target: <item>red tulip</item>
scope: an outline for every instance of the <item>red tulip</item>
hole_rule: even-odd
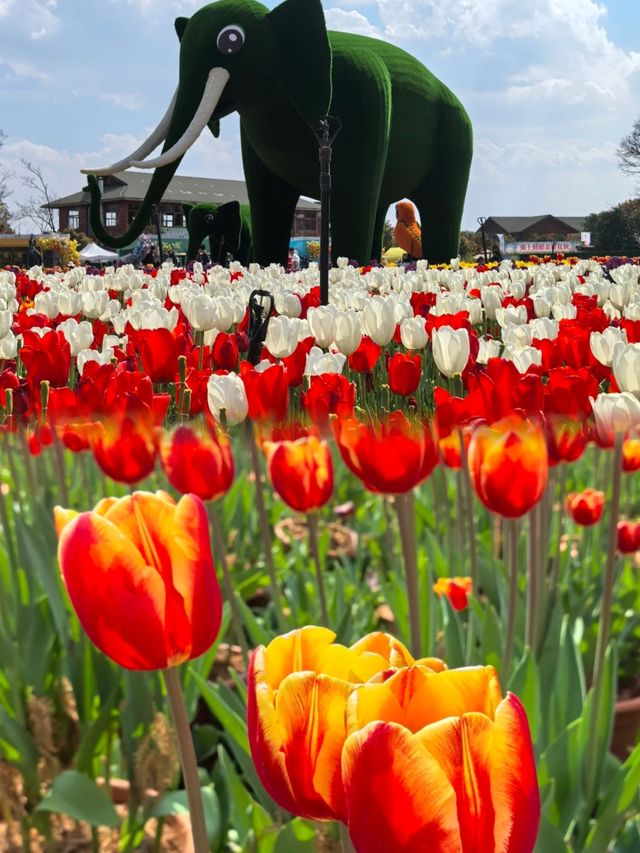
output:
[[[284,369],[281,365],[277,364],[271,366],[264,370],[257,370],[247,362],[242,362],[240,371],[240,375],[244,383],[249,406],[248,417],[256,422],[278,422],[285,419],[288,407],[288,385]]]
[[[387,366],[390,390],[395,394],[406,396],[413,395],[418,387],[421,376],[421,359],[420,355],[411,355],[407,353],[396,353],[390,358]]]
[[[626,554],[633,554],[640,549],[640,522],[620,521],[617,526],[617,547],[620,552]]]
[[[238,363],[239,353],[236,335],[219,332],[214,341],[212,352],[213,361],[216,369],[221,370],[234,371]]]
[[[122,498],[104,498],[92,511],[81,513],[56,507],[55,518],[59,541],[58,556],[63,578],[73,606],[84,629],[93,643],[105,654],[121,666],[134,670],[160,670],[202,655],[214,641],[220,628],[222,603],[211,552],[206,511],[200,500],[192,495],[184,496],[177,505],[167,494],[137,492]]]
[[[567,496],[566,501],[567,510],[575,522],[582,526],[590,526],[596,524],[600,519],[602,515],[604,506],[605,498],[604,492],[588,488],[579,493],[572,493]]]
[[[68,380],[71,361],[70,345],[62,332],[52,331],[41,337],[35,332],[25,331],[23,337],[23,345],[20,351],[20,357],[25,365],[29,382],[32,388],[39,390],[42,381],[48,381],[52,387],[64,386]]]
[[[468,596],[472,591],[472,580],[468,577],[454,577],[452,578],[439,578],[437,582],[433,585],[433,589],[438,597],[446,596],[453,608],[458,611],[465,610],[468,606]]]
[[[166,327],[149,330],[144,330],[138,333],[137,340],[140,356],[144,370],[153,383],[169,383],[174,381],[178,372],[178,364],[179,348],[178,343],[170,331]]]
[[[274,488],[283,501],[296,511],[305,513],[323,506],[330,499],[333,489],[333,466],[328,444],[312,434],[292,441],[265,442],[263,446],[266,454],[268,476]]]
[[[490,425],[478,428],[473,434],[469,448],[469,469],[474,488],[481,501],[488,509],[505,517],[514,518],[522,516],[536,504],[544,492],[548,477],[548,461],[545,435],[541,426],[516,414]]]
[[[370,491],[386,493],[405,493],[428,477],[438,461],[436,450],[429,425],[417,420],[411,421],[400,411],[394,411],[375,424],[366,424],[352,418],[337,419],[334,423],[334,433],[343,461]]]
[[[97,463],[104,472],[115,481],[133,484],[138,482],[150,474],[154,467],[156,454],[156,448],[151,410],[137,398],[130,397],[121,401],[118,411],[102,424],[97,424],[91,435],[91,448]]]
[[[377,361],[381,353],[381,347],[369,337],[364,335],[357,349],[349,355],[348,360],[349,366],[351,370],[361,373],[367,373],[371,372]]]
[[[228,436],[214,427],[205,427],[199,430],[195,430],[187,426],[179,426],[162,440],[159,450],[161,463],[168,480],[175,489],[183,494],[192,493],[204,501],[214,500],[226,493],[232,485],[234,476],[234,465],[230,442]]]
[[[328,373],[324,374],[311,376],[309,390],[303,394],[302,403],[314,423],[324,425],[329,419],[329,415],[333,414],[341,418],[350,418],[353,414],[355,403],[355,385],[348,380],[344,375],[336,373]]]

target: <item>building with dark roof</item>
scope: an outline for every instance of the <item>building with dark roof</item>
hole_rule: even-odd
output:
[[[484,223],[484,230],[487,237],[494,237],[498,234],[510,235],[518,240],[529,240],[535,237],[562,237],[566,238],[570,235],[579,235],[584,229],[584,223],[585,217],[561,217],[548,214],[539,216],[492,216],[487,218]],[[477,234],[482,233],[479,228]]]
[[[208,202],[220,204],[235,200],[244,204],[248,203],[246,184],[239,180],[201,178],[182,176],[175,176],[168,185],[159,208],[161,226],[170,238],[184,236],[177,233],[186,227],[182,204],[193,204]],[[134,220],[144,198],[152,177],[151,172],[127,170],[103,178],[102,217],[107,230],[115,235],[124,232]],[[90,196],[88,192],[81,191],[53,201],[44,207],[57,210],[59,217],[59,230],[73,229],[92,236],[92,231],[89,220]],[[292,237],[317,237],[320,233],[320,205],[315,201],[300,199],[295,211],[292,226]],[[150,225],[148,231],[155,228],[155,224]]]

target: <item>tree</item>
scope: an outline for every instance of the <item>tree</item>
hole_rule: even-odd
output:
[[[624,202],[608,210],[589,215],[585,220],[584,231],[591,231],[591,242],[595,254],[625,256],[632,257],[640,255],[640,198]]]
[[[617,152],[619,163],[621,170],[627,174],[640,174],[640,116],[634,124],[631,131],[621,142]]]
[[[394,226],[390,221],[386,220],[384,225],[383,234],[383,250],[385,251],[394,245]]]
[[[11,217],[7,202],[9,195],[8,181],[12,175],[6,171],[0,171],[0,233],[12,233],[12,229],[10,223]],[[0,130],[0,149],[2,148],[6,139],[6,134]]]
[[[25,172],[22,178],[22,184],[33,193],[26,201],[18,204],[16,218],[29,220],[43,233],[55,232],[57,228],[55,210],[43,206],[49,204],[54,200],[54,196],[40,168],[23,158],[21,162]]]

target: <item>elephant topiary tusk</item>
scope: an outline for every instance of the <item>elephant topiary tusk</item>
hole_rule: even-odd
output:
[[[98,176],[110,175],[128,169],[134,160],[147,157],[156,147],[166,139],[173,114],[177,98],[178,90],[176,89],[167,111],[155,129],[145,141],[133,152],[127,157],[108,166],[95,169],[91,168],[80,170],[84,174],[90,174]]]
[[[218,67],[212,69],[209,73],[202,98],[199,106],[189,126],[177,143],[158,157],[151,160],[141,161],[132,161],[131,165],[139,168],[150,169],[166,166],[184,155],[195,142],[203,130],[207,126],[216,107],[222,92],[230,77],[229,73],[225,68]]]

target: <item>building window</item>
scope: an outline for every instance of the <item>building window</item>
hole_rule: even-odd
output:
[[[168,214],[164,213],[162,216],[162,227],[167,228],[172,228],[174,225],[174,214]]]
[[[117,226],[117,212],[113,211],[106,211],[105,216],[105,225],[108,227],[113,227]]]
[[[68,227],[74,230],[78,230],[80,226],[80,215],[79,210],[69,210],[68,219]]]

